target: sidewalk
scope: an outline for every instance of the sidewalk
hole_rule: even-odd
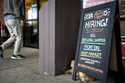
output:
[[[5,57],[4,61],[0,63],[0,82],[3,83],[81,83],[78,81],[74,81],[70,78],[72,78],[72,75],[70,74],[65,74],[58,76],[54,76],[44,75],[39,73],[38,58],[38,50],[36,49],[27,48],[23,48],[22,52],[25,57],[26,55],[26,59],[22,60],[13,60],[9,59],[10,55],[12,51],[11,50],[7,50],[5,53],[6,56]],[[91,83],[99,83],[97,82],[88,82]],[[110,81],[109,83],[111,83]]]

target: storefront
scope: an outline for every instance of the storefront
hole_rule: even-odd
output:
[[[54,74],[64,73],[65,70],[64,69],[66,66],[67,62],[66,62],[67,60],[70,61],[69,56],[71,59],[71,56],[75,55],[77,38],[78,34],[79,27],[80,21],[79,23],[80,17],[80,0],[69,0],[71,1],[63,0],[59,1],[55,0],[44,0],[46,1],[42,3],[44,4],[43,6],[40,10],[39,12],[40,12],[39,22],[40,31],[44,30],[44,32],[39,34],[40,48],[40,58],[41,62],[39,63],[43,64],[39,66],[41,66],[41,72],[44,73],[44,72],[50,74]],[[123,36],[125,35],[124,32],[125,32],[124,27],[125,26],[124,23],[124,0],[120,3],[120,13],[121,21],[120,19],[121,25],[121,36]],[[42,58],[44,57],[45,59],[43,60]],[[123,59],[123,63],[124,65],[124,61]],[[71,40],[69,39],[72,38]],[[47,65],[48,64],[50,65]]]
[[[56,75],[64,73],[66,70],[70,69],[70,64],[72,59],[73,60],[75,58],[75,54],[77,42],[78,32],[79,32],[80,16],[80,0],[40,0],[41,2],[40,1],[41,6],[39,10],[38,9],[38,0],[24,0],[25,2],[24,8],[25,12],[24,24],[23,31],[23,41],[24,47],[27,47],[40,48],[39,51],[39,55],[40,71],[43,73],[47,73],[51,75]],[[125,11],[124,4],[125,6],[125,0],[120,0],[122,1],[120,5],[121,20],[121,37],[123,41],[120,43],[122,43],[123,63],[124,65],[125,63],[124,59],[125,49],[125,39],[124,41],[125,35]],[[0,16],[1,21],[3,21],[3,16]],[[0,13],[2,13],[2,7],[0,7]],[[9,37],[8,32],[5,33],[7,33],[6,37]],[[0,4],[3,4],[1,0]]]

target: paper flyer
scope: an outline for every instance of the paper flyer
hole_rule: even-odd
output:
[[[113,1],[115,0],[83,0],[83,8],[87,8],[95,6],[102,4],[108,3]]]

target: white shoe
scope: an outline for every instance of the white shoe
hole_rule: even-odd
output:
[[[15,59],[21,60],[19,59],[24,59],[24,56],[20,55],[13,55],[12,54],[11,59],[17,60]]]

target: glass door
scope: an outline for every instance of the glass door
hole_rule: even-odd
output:
[[[25,0],[25,25],[23,31],[24,39],[23,37],[24,45],[25,47],[29,47],[38,48],[39,44],[38,40],[39,42],[39,33],[38,28],[39,30],[38,25],[38,5],[37,0]]]

